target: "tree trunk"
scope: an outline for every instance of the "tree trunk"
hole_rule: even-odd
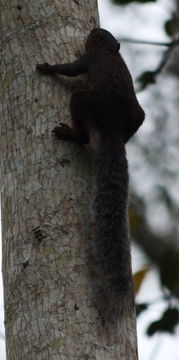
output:
[[[18,2],[14,0],[5,0],[0,3],[1,21],[1,80],[0,95],[2,100],[1,107],[1,152],[3,244],[3,272],[5,307],[5,317],[7,360],[46,360],[89,359],[104,360],[137,359],[134,312],[132,308],[112,331],[103,326],[95,306],[90,279],[89,263],[90,243],[93,243],[91,200],[93,196],[93,161],[89,148],[79,147],[73,144],[55,140],[51,135],[51,130],[60,122],[69,122],[69,98],[74,82],[60,78],[40,77],[35,71],[35,65],[40,62],[59,63],[75,59],[83,50],[83,41],[91,29],[98,24],[98,18],[96,0],[50,1],[46,0]]]

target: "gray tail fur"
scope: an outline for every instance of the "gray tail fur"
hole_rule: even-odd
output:
[[[100,264],[100,268],[103,274],[102,279],[106,282],[105,287],[108,287],[108,290],[117,293],[124,294],[129,289],[131,281],[131,269],[130,248],[128,232],[127,208],[128,200],[128,166],[124,144],[116,141],[114,135],[114,141],[111,141],[111,136],[108,138],[102,139],[99,146],[96,157],[96,197],[94,202],[96,234],[96,252],[99,256],[98,260]]]

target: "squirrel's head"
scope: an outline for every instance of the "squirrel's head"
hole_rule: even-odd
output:
[[[120,44],[119,44],[111,33],[104,29],[100,28],[94,28],[90,33],[86,41],[85,46],[86,50],[89,51],[95,48],[97,49],[102,47],[116,53],[118,52],[120,48]]]

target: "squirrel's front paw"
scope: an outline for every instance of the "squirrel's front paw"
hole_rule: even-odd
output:
[[[72,139],[73,130],[67,125],[63,123],[62,122],[59,126],[55,127],[52,131],[52,133],[56,138],[61,139],[67,140],[68,139]]]
[[[89,138],[88,134],[86,134],[82,136],[76,133],[74,129],[71,128],[67,125],[63,123],[61,123],[61,124],[53,129],[52,133],[57,139],[68,140],[77,143],[78,145],[85,144],[89,143]]]
[[[45,75],[53,75],[55,73],[54,70],[53,66],[47,63],[42,63],[44,64],[37,64],[36,67],[36,71],[37,71],[42,74]]]

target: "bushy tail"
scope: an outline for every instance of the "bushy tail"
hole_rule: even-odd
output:
[[[117,141],[109,136],[109,138],[102,139],[97,152],[96,161],[96,196],[94,204],[95,214],[95,228],[97,253],[99,257],[100,267],[103,274],[103,278],[106,282],[105,286],[112,292],[123,294],[129,289],[131,283],[130,248],[128,233],[127,207],[128,199],[128,166],[124,144]]]

